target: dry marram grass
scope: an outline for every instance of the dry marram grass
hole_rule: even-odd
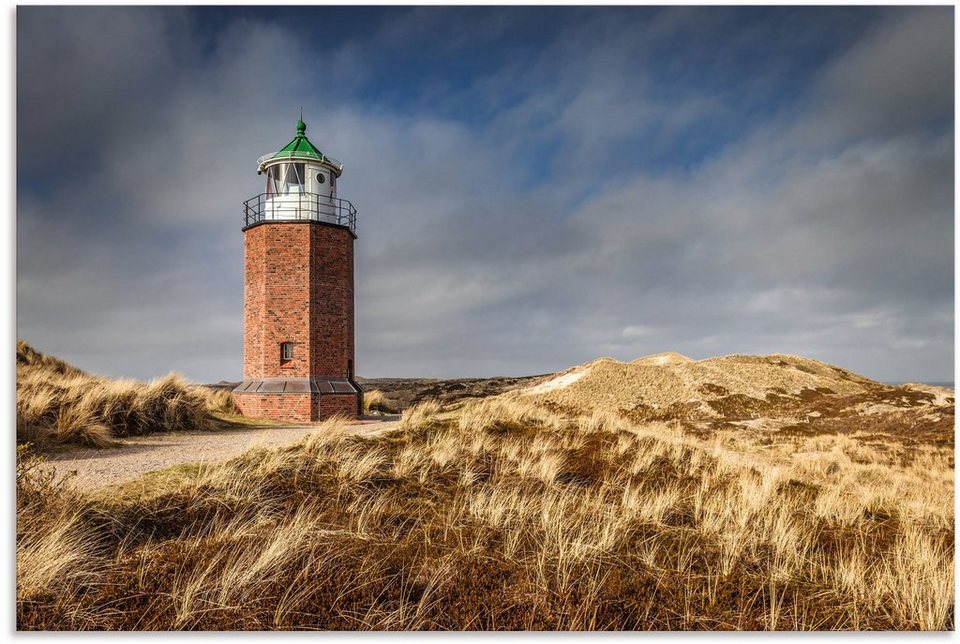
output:
[[[218,426],[215,414],[236,412],[229,392],[190,385],[174,373],[146,384],[128,380],[111,380],[87,374],[55,358],[39,353],[21,340],[17,347],[17,442],[83,444],[98,447],[111,446],[120,437],[164,431],[211,429]]]
[[[376,415],[381,414],[394,414],[398,412],[398,407],[396,403],[388,398],[380,390],[372,389],[363,393],[363,399],[364,413],[369,415],[372,414]]]
[[[371,439],[346,435],[339,420],[330,421],[298,445],[269,451],[255,450],[221,465],[197,468],[143,493],[121,488],[83,497],[55,485],[36,464],[18,469],[18,627],[25,629],[294,629],[953,629],[953,451],[941,446],[883,446],[855,436],[779,436],[775,442],[748,432],[717,432],[704,439],[668,422],[635,423],[604,411],[568,418],[526,400],[496,398],[469,403],[452,414],[429,402],[404,413],[399,431]]]

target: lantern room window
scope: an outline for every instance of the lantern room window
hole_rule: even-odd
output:
[[[300,194],[304,192],[304,182],[305,176],[303,163],[290,163],[285,165],[287,166],[287,171],[285,179],[286,185],[286,194]]]
[[[290,342],[284,342],[280,344],[281,362],[287,362],[293,359],[294,355],[294,343]]]
[[[267,193],[268,197],[283,195],[304,193],[305,168],[303,163],[284,163],[271,166],[267,170]]]

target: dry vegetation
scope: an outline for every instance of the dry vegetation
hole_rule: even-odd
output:
[[[914,384],[892,386],[879,383],[832,365],[797,356],[781,355],[756,356],[734,355],[695,361],[679,354],[671,353],[644,357],[627,364],[606,357],[569,369],[533,386],[504,394],[571,415],[598,412],[612,413],[638,423],[659,422],[679,422],[688,431],[706,437],[727,429],[767,436],[839,434],[856,435],[860,440],[953,447],[954,397],[953,389]]]
[[[365,398],[372,391],[378,391],[377,397],[382,414],[391,414],[398,413],[426,400],[435,400],[447,406],[466,401],[493,396],[537,383],[549,376],[441,379],[407,378],[356,378],[365,391]],[[378,411],[375,406],[372,411]]]
[[[104,447],[116,444],[118,438],[155,432],[219,428],[218,415],[229,414],[235,411],[230,393],[189,384],[173,373],[150,383],[141,383],[129,380],[111,380],[88,374],[58,359],[38,352],[21,340],[17,346],[17,443],[30,442],[36,445],[80,444],[98,447]]]
[[[381,390],[374,389],[364,391],[363,396],[363,410],[365,415],[387,415],[399,413],[399,409],[394,401],[387,398]]]
[[[52,481],[35,459],[23,454],[18,465],[17,585],[18,627],[26,629],[953,629],[953,456],[951,447],[832,434],[808,435],[720,429],[705,437],[684,430],[679,422],[638,422],[601,411],[578,417],[560,415],[526,398],[469,402],[452,413],[431,402],[404,412],[400,430],[373,439],[346,435],[339,420],[329,421],[298,445],[269,451],[256,449],[222,465],[184,468],[151,476],[151,483],[82,496]]]

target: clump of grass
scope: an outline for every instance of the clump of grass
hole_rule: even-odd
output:
[[[401,427],[408,430],[425,429],[436,425],[439,421],[438,417],[442,410],[440,403],[434,400],[426,400],[411,407],[403,411],[399,422]]]
[[[458,421],[461,431],[484,432],[500,435],[533,431],[543,428],[555,428],[557,424],[557,416],[536,405],[516,399],[493,397],[467,403],[460,412]]]
[[[71,376],[84,375],[82,371],[60,359],[54,356],[37,351],[27,343],[18,339],[17,346],[17,367],[28,367],[37,368],[52,373]]]
[[[231,391],[219,388],[207,387],[197,387],[200,391],[206,402],[207,411],[216,414],[222,414],[235,415],[241,413],[237,407]]]
[[[85,373],[57,359],[43,354],[21,341],[17,348],[17,442],[31,441],[40,444],[66,443],[102,447],[113,445],[121,437],[167,431],[216,428],[211,413],[231,413],[236,411],[229,393],[189,384],[174,373],[148,383],[140,383],[128,380],[110,380]]]
[[[432,402],[407,411],[399,431],[365,439],[344,431],[344,419],[332,419],[299,444],[272,450],[257,448],[230,461],[165,477],[163,486],[135,485],[67,501],[53,484],[18,474],[18,555],[32,567],[18,583],[18,626],[23,629],[825,629],[953,629],[953,467],[951,450],[931,446],[909,461],[894,460],[846,435],[833,440],[793,437],[780,446],[732,433],[699,438],[668,422],[634,425],[616,416],[563,417],[521,401],[487,400],[451,412]]]
[[[85,523],[82,513],[85,504],[44,466],[44,457],[35,453],[29,444],[18,445],[16,474],[17,494],[17,592],[18,604],[49,601],[53,597],[57,597],[57,606],[75,618],[81,617],[71,607],[75,598],[69,589],[96,580],[96,545],[99,538],[95,530]]]
[[[400,413],[396,402],[389,399],[380,390],[372,389],[374,390],[364,391],[363,396],[364,414],[370,415],[389,414]]]

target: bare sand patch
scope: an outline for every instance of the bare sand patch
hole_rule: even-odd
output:
[[[673,364],[683,364],[695,361],[693,359],[681,354],[674,352],[662,352],[638,358],[631,362],[631,364],[654,366],[661,366]]]
[[[564,388],[571,385],[579,380],[588,373],[590,367],[579,367],[572,370],[567,371],[556,377],[524,390],[525,394],[529,395],[544,394],[555,390]]]

